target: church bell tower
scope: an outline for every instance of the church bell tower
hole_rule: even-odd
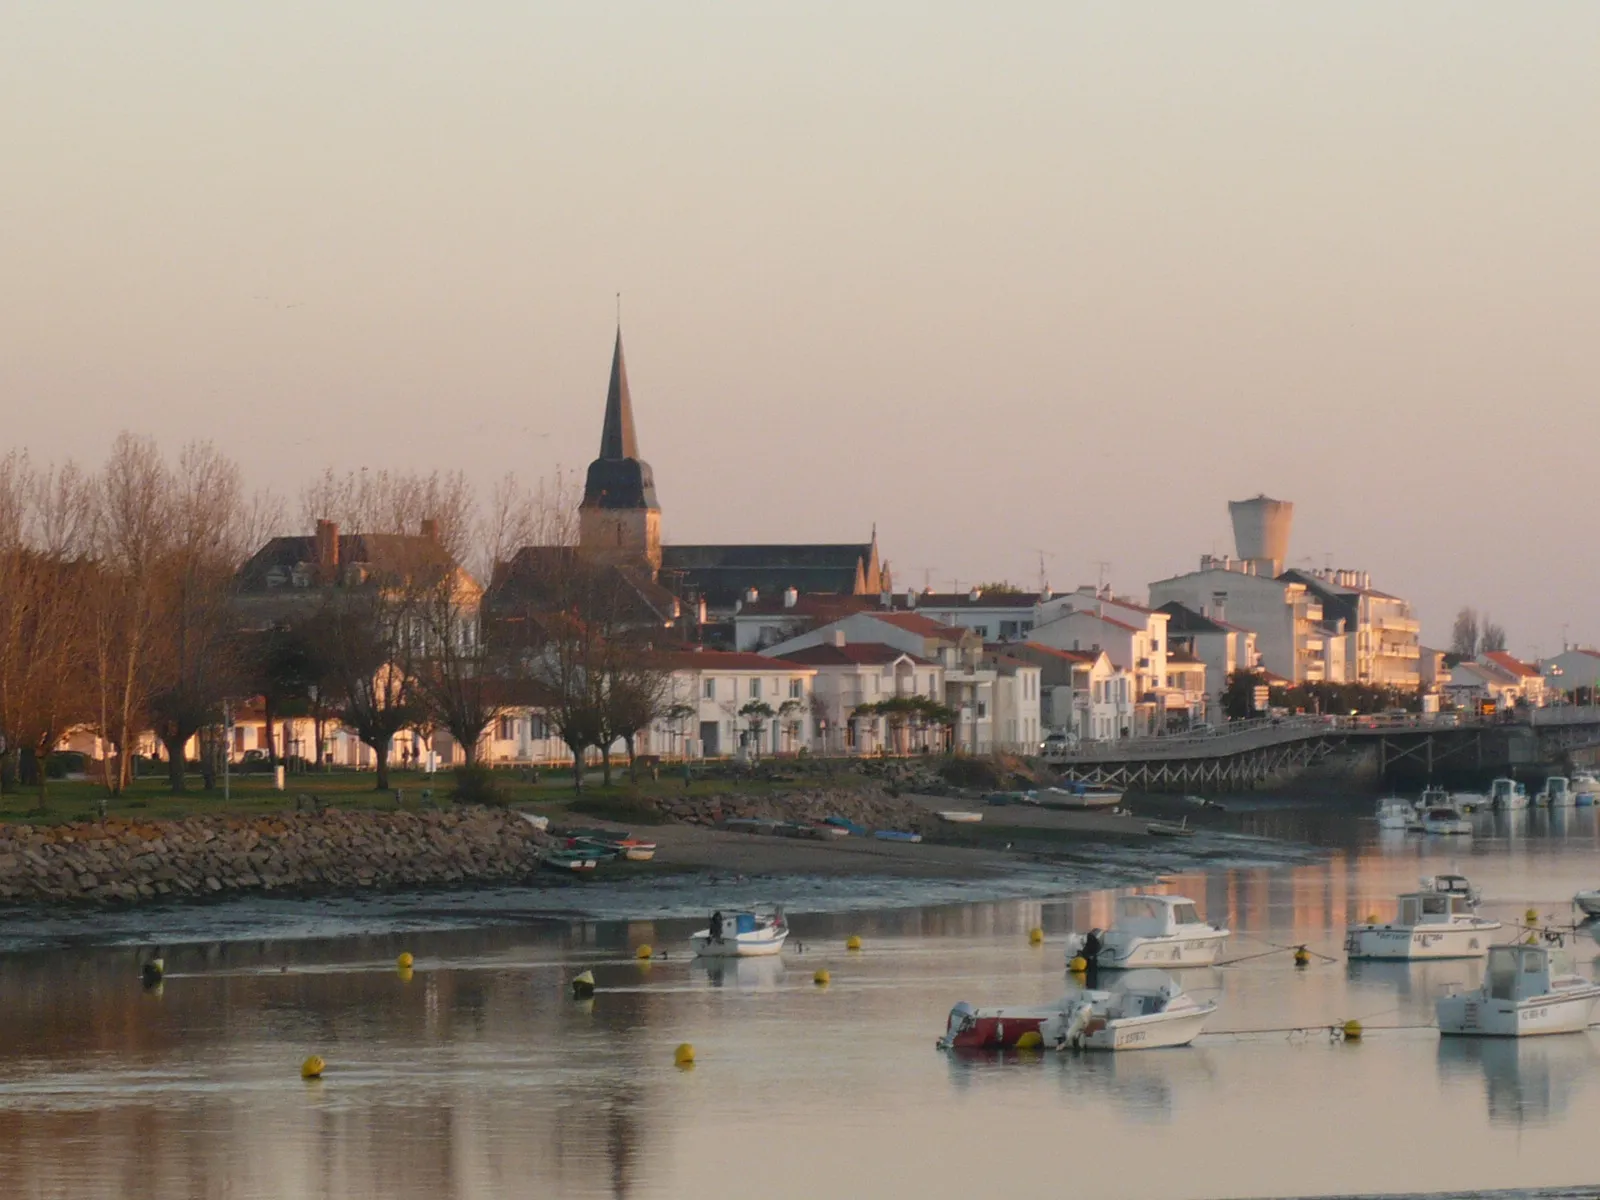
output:
[[[616,336],[599,456],[588,467],[583,498],[579,510],[579,553],[590,560],[624,565],[647,566],[653,578],[661,566],[660,509],[655,496],[651,467],[639,457],[620,329]]]

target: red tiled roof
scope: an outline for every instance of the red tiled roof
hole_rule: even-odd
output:
[[[1537,669],[1517,659],[1505,651],[1493,651],[1485,653],[1484,658],[1512,675],[1525,678],[1539,677],[1540,673]]]
[[[754,653],[709,650],[669,653],[662,656],[664,662],[673,669],[691,670],[754,671],[773,672],[781,669],[777,664],[782,660]]]
[[[1067,661],[1080,664],[1093,664],[1104,651],[1065,650],[1035,642],[1022,643],[1022,648],[1035,652],[1052,656]],[[1012,646],[1013,651],[1018,647]]]
[[[877,643],[848,643],[843,646],[824,643],[791,652],[768,660],[810,666],[882,665],[904,658],[918,665],[933,665],[924,660],[889,646]]]
[[[947,625],[917,613],[901,612],[874,611],[865,615],[913,633],[928,637],[950,638],[958,640],[970,635],[972,631],[959,627]]]

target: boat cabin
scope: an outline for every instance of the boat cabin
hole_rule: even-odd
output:
[[[1514,780],[1507,778],[1496,778],[1491,785],[1491,802],[1497,804],[1508,804],[1514,796],[1526,796],[1526,789],[1524,785]]]
[[[1421,880],[1424,888],[1430,888],[1438,893],[1463,897],[1470,900],[1474,898],[1474,889],[1465,876],[1457,874],[1443,874]]]
[[[1117,900],[1115,928],[1120,932],[1143,937],[1163,937],[1175,935],[1183,927],[1203,924],[1194,901],[1184,897],[1151,895],[1122,896]]]
[[[1520,1001],[1548,995],[1551,991],[1550,953],[1544,946],[1505,945],[1491,947],[1488,956],[1484,987],[1486,995],[1493,1000]]]
[[[1571,790],[1568,778],[1560,776],[1551,776],[1546,780],[1543,792],[1546,801],[1559,803],[1570,795]]]
[[[1398,905],[1399,910],[1395,924],[1401,926],[1411,926],[1433,923],[1448,923],[1454,916],[1472,916],[1468,897],[1445,892],[1435,891],[1400,895]]]

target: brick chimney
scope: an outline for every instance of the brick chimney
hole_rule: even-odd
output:
[[[315,554],[317,571],[323,583],[332,583],[337,575],[339,564],[339,525],[334,522],[320,519],[316,522],[315,537]]]

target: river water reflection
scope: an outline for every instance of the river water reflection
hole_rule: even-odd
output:
[[[1316,865],[1221,871],[1169,880],[1235,930],[1230,959],[1300,942],[1339,961],[1296,970],[1283,952],[1185,976],[1187,987],[1222,999],[1210,1033],[1189,1050],[1094,1056],[950,1057],[932,1048],[952,1002],[1046,1001],[1062,991],[1061,933],[1109,920],[1111,894],[793,918],[799,949],[783,960],[705,967],[681,954],[692,921],[580,922],[322,940],[223,942],[167,948],[168,979],[158,995],[140,990],[131,948],[85,947],[0,957],[0,1173],[8,1197],[377,1197],[622,1196],[1223,1196],[1436,1191],[1588,1184],[1600,1176],[1586,1133],[1600,1120],[1600,1052],[1593,1034],[1517,1043],[1444,1042],[1425,1025],[1440,991],[1478,982],[1478,963],[1345,964],[1339,945],[1347,919],[1393,910],[1393,897],[1423,874],[1460,868],[1485,890],[1486,911],[1511,922],[1530,906],[1565,921],[1572,892],[1600,882],[1600,836],[1594,810],[1481,817],[1471,844],[1378,836],[1346,819],[1265,810],[1240,817],[1248,829],[1312,838],[1333,849]],[[1360,1044],[1337,1044],[1318,1029],[1354,1016],[1372,1029]],[[591,1004],[570,999],[566,980],[588,966],[602,988]],[[297,1066],[311,1052],[329,1060],[324,1081],[302,1083]],[[1587,972],[1599,948],[1585,934],[1566,951]],[[699,1051],[692,1071],[674,1067],[671,1048],[687,1040]],[[415,974],[403,979],[392,964],[402,948],[416,954]],[[631,958],[642,942],[659,948],[647,966]],[[1045,947],[1026,944],[1033,924],[1048,931]],[[862,954],[843,951],[849,933],[865,939]],[[1225,1033],[1296,1026],[1310,1033]],[[826,989],[810,981],[822,965],[833,973]]]

